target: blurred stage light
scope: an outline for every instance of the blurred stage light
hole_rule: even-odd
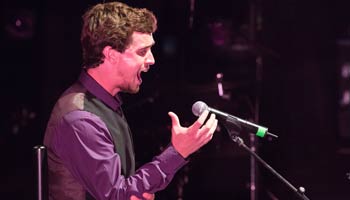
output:
[[[344,90],[342,94],[341,101],[340,100],[340,105],[344,107],[347,106],[349,106],[350,104],[350,91],[348,90]]]
[[[350,65],[349,63],[345,63],[345,65],[344,63],[341,69],[341,74],[342,78],[347,79],[350,77]]]
[[[8,36],[13,39],[18,40],[22,40],[31,39],[33,36],[35,32],[35,17],[33,11],[26,9],[13,9],[11,10],[7,10],[4,17],[5,23],[5,30]]]
[[[338,127],[338,132],[340,142],[348,141],[347,145],[350,145],[350,122],[349,124],[350,116],[350,59],[350,39],[346,38],[342,38],[337,41],[337,69],[338,91],[337,99],[338,107],[337,111]]]

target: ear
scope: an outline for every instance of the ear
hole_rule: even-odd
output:
[[[113,63],[117,61],[120,53],[116,50],[114,49],[110,46],[105,46],[102,52],[104,56],[105,61],[111,62]]]

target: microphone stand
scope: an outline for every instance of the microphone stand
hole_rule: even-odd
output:
[[[305,200],[310,200],[305,194],[305,188],[303,187],[299,187],[299,189],[297,189],[287,180],[275,170],[268,164],[258,155],[252,150],[247,146],[245,144],[242,138],[240,138],[237,134],[236,135],[237,131],[234,131],[232,127],[231,129],[226,126],[224,126],[228,132],[231,139],[241,147],[244,149],[252,156],[257,160],[274,175],[285,184],[289,187],[288,188],[292,190],[300,199]]]
[[[254,49],[257,42],[257,36],[258,32],[263,28],[261,23],[262,19],[261,11],[262,9],[261,0],[250,0],[249,5],[249,14],[250,12],[249,19],[249,40]],[[262,56],[259,52],[256,56],[256,91],[254,115],[254,121],[259,124],[260,102],[261,91],[262,73],[263,66],[262,61]],[[258,182],[259,174],[258,169],[256,166],[256,161],[252,155],[250,157],[250,196],[251,200],[258,200],[258,189],[259,191]],[[253,152],[258,152],[258,146],[259,146],[258,142],[253,134],[251,134],[249,139],[250,143],[250,147],[249,151],[255,153]]]

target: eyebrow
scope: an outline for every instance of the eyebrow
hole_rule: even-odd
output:
[[[149,48],[155,45],[155,42],[153,42],[153,43],[147,46],[140,48],[142,49]]]
[[[153,46],[155,45],[154,41],[151,45],[146,45],[148,46],[141,47],[135,50],[137,51],[146,50],[144,49],[149,49]]]
[[[143,46],[139,47],[135,47],[133,50],[133,51],[137,51],[150,48],[155,45],[155,41],[154,41],[149,45],[145,46],[141,47]]]

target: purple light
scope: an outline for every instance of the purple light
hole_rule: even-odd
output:
[[[350,76],[350,64],[348,63],[346,63],[342,66],[341,71],[341,76],[344,78],[349,78]]]
[[[16,27],[18,27],[22,26],[22,21],[19,19],[17,19],[15,23]]]

